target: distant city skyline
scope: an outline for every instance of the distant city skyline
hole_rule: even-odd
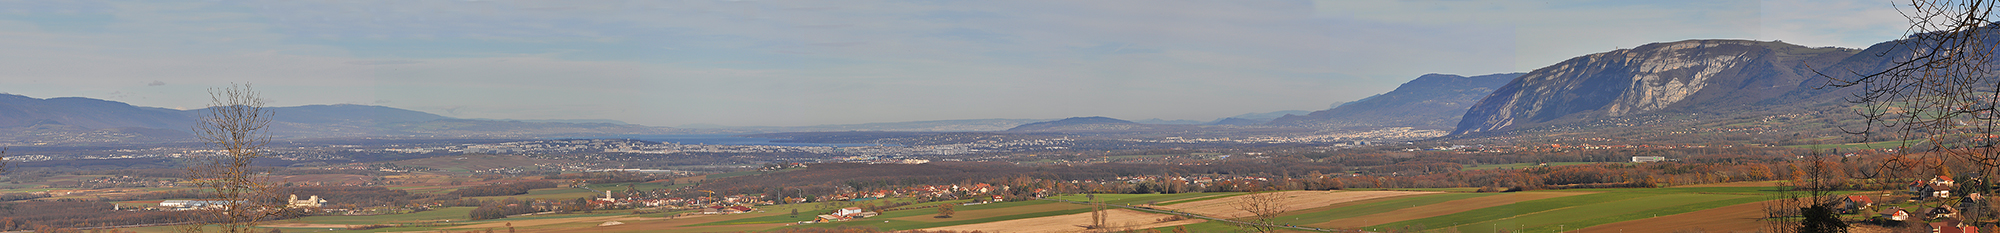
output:
[[[1832,46],[1858,48],[1901,37],[1906,22],[1887,1],[1401,1],[1397,0],[1245,1],[761,1],[590,2],[466,0],[462,1],[25,1],[0,4],[0,64],[0,92],[40,98],[89,97],[166,108],[200,108],[208,102],[205,89],[250,82],[275,106],[358,104],[390,106],[461,118],[526,119],[608,119],[655,126],[702,124],[742,126],[790,126],[990,118],[1039,119],[1098,116],[1126,119],[1208,120],[1242,114],[1290,110],[1315,110],[1385,92],[1424,73],[1471,75],[1528,71],[1577,56],[1652,43],[1694,39],[1778,40],[1813,47]]]

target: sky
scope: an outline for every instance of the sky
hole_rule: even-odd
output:
[[[960,119],[1013,118],[1045,119],[1084,116],[1208,120],[1247,113],[1326,109],[1331,104],[1379,94],[1427,73],[1471,75],[1529,71],[1573,57],[1653,43],[1695,39],[1779,40],[1800,45],[1860,48],[1902,36],[1905,22],[1887,0],[1635,1],[1498,0],[1156,1],[491,1],[487,0],[281,1],[26,1],[0,0],[0,92],[40,98],[89,97],[164,108],[199,108],[208,104],[208,89],[247,82],[273,106],[356,104],[389,106],[461,118],[528,119],[608,119],[655,126],[690,125],[783,126]]]

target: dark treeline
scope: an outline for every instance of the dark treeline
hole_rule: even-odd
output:
[[[41,198],[51,197],[52,196],[46,193],[37,194],[33,193],[24,193],[10,193],[0,194],[0,201],[10,201],[27,200]]]
[[[115,211],[111,202],[64,200],[62,201],[33,201],[0,203],[0,219],[0,231],[33,230],[38,229],[69,228],[164,223],[176,222],[176,212],[149,211]]]
[[[537,212],[537,208],[534,207],[534,201],[530,200],[516,200],[512,198],[502,200],[481,201],[474,199],[460,200],[463,202],[473,202],[478,207],[470,212],[470,218],[477,220],[495,219],[504,218],[509,215],[532,213]]]
[[[529,181],[525,182],[505,183],[499,183],[468,187],[453,191],[447,194],[465,197],[492,196],[500,196],[526,194],[530,189],[549,188],[554,188],[558,186],[555,183],[547,181]]]

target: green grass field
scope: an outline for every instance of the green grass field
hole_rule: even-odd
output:
[[[1467,211],[1440,216],[1370,226],[1368,230],[1414,229],[1452,229],[1469,232],[1491,232],[1496,230],[1521,231],[1552,231],[1560,229],[1576,229],[1609,223],[1676,214],[1777,198],[1774,187],[1693,187],[1687,188],[1586,189],[1570,190],[1556,190],[1552,192],[1602,192],[1591,194],[1526,201],[1505,205]]]
[[[1500,193],[1446,193],[1442,194],[1423,195],[1408,197],[1400,197],[1387,200],[1374,201],[1313,212],[1290,214],[1281,217],[1276,221],[1283,223],[1301,225],[1325,222],[1337,219],[1358,217],[1390,212],[1407,208],[1414,208],[1418,206],[1424,206],[1448,201],[1495,195]]]

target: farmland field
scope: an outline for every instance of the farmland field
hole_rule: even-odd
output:
[[[1519,193],[1452,193],[1423,196],[1384,201],[1326,211],[1326,213],[1314,213],[1300,214],[1307,217],[1289,223],[1326,227],[1351,228],[1439,216],[1447,214],[1532,200],[1578,195],[1587,193],[1537,192]]]
[[[1542,192],[1594,192],[1598,193],[1525,201],[1431,217],[1369,226],[1368,229],[1456,229],[1461,231],[1488,232],[1496,230],[1523,231],[1536,231],[1580,228],[1610,223],[1677,214],[1766,200],[1776,198],[1769,187],[1692,187],[1684,188],[1601,189],[1546,191]]]
[[[1761,206],[1755,203],[1778,198],[1769,182],[1756,182],[1683,187],[1550,190],[1502,193],[1380,191],[1279,191],[1292,206],[1273,222],[1308,227],[1382,231],[1419,229],[1470,232],[1531,232],[1587,229],[1598,231],[1668,232],[1689,229],[1681,226],[1699,225],[1708,230],[1754,230]],[[415,213],[369,216],[319,216],[273,222],[268,226],[300,231],[318,231],[347,225],[452,221],[450,225],[383,228],[361,232],[453,231],[494,229],[503,230],[510,224],[516,232],[571,232],[581,230],[596,232],[754,232],[786,228],[858,226],[886,230],[978,230],[990,232],[1062,232],[1079,230],[1088,220],[1089,206],[1055,201],[1029,200],[967,205],[960,201],[918,203],[871,218],[831,223],[797,224],[834,209],[855,206],[862,202],[834,202],[759,206],[760,211],[731,215],[693,215],[668,218],[666,214],[634,215],[627,211],[527,216],[477,221],[466,220],[470,207],[455,207]],[[1111,203],[1156,204],[1155,208],[1222,217],[1240,215],[1226,204],[1243,198],[1246,193],[1185,193],[1177,194],[1097,194],[1098,199]],[[1243,230],[1239,226],[1202,220],[1160,221],[1171,215],[1115,208],[1109,211],[1113,228],[1153,229],[1170,232],[1177,228],[1195,232],[1223,232]],[[527,198],[593,194],[580,188],[538,189],[529,194],[491,198]],[[952,218],[936,218],[935,205],[958,205]],[[1059,195],[1049,199],[1082,200],[1082,195]],[[619,189],[625,184],[597,184],[594,188]],[[866,202],[909,202],[913,199],[892,198]],[[626,225],[598,227],[608,221],[619,221]],[[144,228],[135,230],[154,233],[161,229]],[[644,183],[643,187],[663,187],[656,183]],[[799,216],[788,214],[797,208]]]

